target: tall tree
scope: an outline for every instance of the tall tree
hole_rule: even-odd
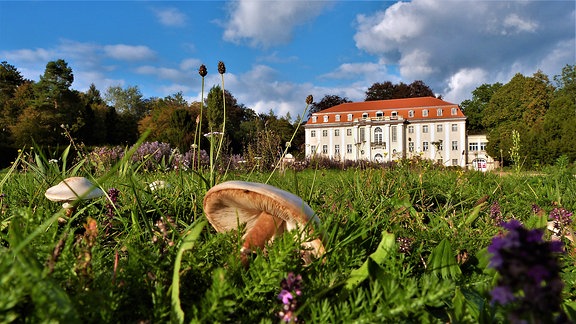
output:
[[[464,100],[460,105],[467,118],[466,123],[466,128],[469,134],[478,134],[485,133],[486,129],[482,123],[484,112],[493,95],[498,89],[502,87],[502,83],[497,83],[493,84],[483,84],[472,91],[472,99]]]
[[[142,94],[137,86],[129,86],[125,89],[119,86],[110,86],[105,93],[105,101],[111,106],[115,107],[117,113],[122,115],[123,114],[131,115],[137,120],[141,119],[148,113],[146,103],[143,98]]]
[[[0,108],[11,98],[13,97],[14,93],[18,87],[24,83],[24,79],[21,74],[14,66],[9,64],[5,61],[0,63]]]
[[[365,101],[384,100],[405,98],[409,98],[430,96],[434,97],[435,95],[431,88],[422,81],[420,80],[415,80],[409,85],[402,82],[398,84],[393,84],[392,82],[388,81],[381,83],[374,83],[366,92]]]

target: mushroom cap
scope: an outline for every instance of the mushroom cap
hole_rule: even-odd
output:
[[[48,189],[45,194],[46,198],[52,201],[59,202],[69,202],[81,199],[85,200],[100,197],[106,194],[87,179],[83,177],[71,177],[66,179],[65,179],[56,185]]]
[[[267,184],[239,181],[227,181],[219,184],[211,188],[206,194],[203,203],[205,213],[208,220],[218,232],[226,232],[237,228],[239,224],[246,223],[247,231],[253,227],[261,213],[265,212],[286,222],[285,229],[290,230],[305,226],[311,221],[317,224],[321,223],[312,209],[299,197],[291,193]]]

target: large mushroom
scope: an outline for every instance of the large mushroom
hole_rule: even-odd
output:
[[[205,214],[211,225],[219,232],[225,232],[236,229],[241,224],[246,224],[241,251],[241,257],[243,264],[248,265],[248,255],[255,248],[264,248],[265,244],[286,231],[297,229],[302,231],[303,236],[313,233],[314,227],[321,223],[312,209],[299,197],[291,193],[267,184],[239,181],[228,181],[212,187],[205,196],[203,203]],[[302,254],[304,260],[307,264],[311,262],[313,256],[319,259],[324,253],[324,247],[320,237],[302,244],[305,248]]]
[[[71,177],[65,179],[56,185],[47,189],[45,196],[50,200],[56,202],[63,202],[62,208],[66,209],[66,216],[70,218],[80,200],[87,200],[96,198],[106,195],[103,191],[87,179],[83,177]]]

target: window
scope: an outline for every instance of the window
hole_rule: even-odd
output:
[[[315,123],[317,122],[317,116],[313,116],[312,118],[312,122]]]
[[[329,153],[328,152],[328,145],[323,145],[322,149],[322,153],[325,154]]]
[[[328,122],[329,120],[329,116],[325,115],[324,117],[323,115],[323,122]]]
[[[437,163],[439,164],[443,164],[443,159],[437,159]]]
[[[442,116],[443,115],[443,111],[442,108],[438,108],[437,111],[437,116]]]
[[[334,136],[340,136],[340,130],[339,129],[335,129],[334,132]]]
[[[422,112],[422,116],[425,117],[429,116],[428,115],[428,110],[426,109],[425,108]]]
[[[414,152],[414,142],[409,142],[408,144],[408,148],[409,152]]]
[[[440,151],[444,150],[443,149],[443,141],[441,140],[439,141],[438,142],[437,149]]]
[[[362,120],[366,120],[368,117],[368,113],[363,113],[362,116]]]
[[[457,151],[458,149],[458,141],[452,141],[452,149],[453,151]]]
[[[458,130],[458,125],[456,124],[452,124],[451,127],[452,132],[457,132]]]
[[[336,115],[335,117],[335,121],[340,121],[340,115]]]
[[[312,137],[316,137],[316,131],[315,130],[311,130],[310,135]]]
[[[478,151],[478,143],[476,142],[473,142],[469,143],[469,151]]]
[[[452,108],[451,109],[451,115],[457,115],[458,111],[459,110],[455,107],[454,107]]]
[[[458,164],[458,159],[452,159],[452,166],[457,166]]]
[[[414,110],[409,110],[408,115],[410,117],[414,117]]]
[[[317,146],[313,145],[311,147],[311,153],[314,154],[316,153],[316,147]]]
[[[422,125],[422,131],[423,133],[427,133],[429,132],[428,125]]]
[[[347,144],[347,153],[350,154],[352,153],[352,144]]]
[[[391,126],[391,141],[393,142],[397,142],[397,126]]]
[[[395,119],[394,120],[398,118],[397,115],[397,111],[392,111],[391,114],[391,119]]]
[[[414,126],[408,126],[408,133],[410,133],[410,134],[414,133]]]
[[[353,117],[353,115],[351,114],[347,114],[347,121],[352,121]]]
[[[334,149],[335,155],[339,155],[340,153],[340,145],[335,145]]]
[[[347,136],[352,136],[352,130],[353,129],[349,128],[347,130]]]
[[[380,127],[376,127],[374,130],[374,143],[379,144],[383,143],[382,142],[383,137],[382,134],[382,128]]]
[[[485,151],[486,150],[487,142],[481,142],[480,145],[480,149],[481,151]]]
[[[437,124],[436,129],[437,132],[442,132],[443,130],[443,125],[441,124]]]
[[[427,152],[429,148],[429,143],[427,142],[423,142],[422,149],[425,153],[426,150]]]
[[[327,131],[326,129],[322,131],[322,135],[323,137],[327,137],[328,135],[328,129]]]
[[[381,119],[383,116],[384,115],[383,112],[379,111],[377,112],[376,113],[376,117]]]
[[[360,128],[360,141],[364,142],[365,140],[365,128]]]

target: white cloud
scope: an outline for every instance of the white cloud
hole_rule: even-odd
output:
[[[470,1],[414,0],[410,2],[399,2],[389,6],[386,10],[357,16],[357,32],[354,39],[358,48],[377,57],[388,66],[397,68],[405,83],[421,79],[436,92],[444,90],[448,91],[455,102],[462,100],[461,84],[464,73],[482,70],[489,76],[497,76],[504,79],[493,79],[489,82],[507,82],[512,73],[530,75],[539,70],[549,75],[560,72],[559,67],[573,63],[576,53],[574,4],[568,1]],[[476,80],[475,87],[482,85],[481,80]]]
[[[35,49],[22,49],[10,51],[4,51],[0,53],[2,57],[6,57],[5,58],[10,61],[27,62],[33,62],[42,61],[46,63],[51,60],[53,60],[56,55],[54,51],[41,48]]]
[[[224,34],[224,39],[232,42],[239,43],[246,40],[252,46],[261,46],[266,47],[280,44],[284,44],[290,41],[295,27],[313,20],[330,3],[323,1],[263,1],[242,0],[238,1],[233,1],[229,3],[229,12],[230,16],[226,24]]]
[[[186,25],[187,19],[186,15],[175,8],[164,8],[162,9],[155,9],[153,10],[159,22],[163,25],[171,27],[181,27]]]
[[[471,92],[481,84],[488,82],[487,77],[487,72],[480,68],[466,68],[461,70],[460,70],[449,78],[447,83],[447,87],[444,91],[444,99],[450,102],[458,103],[459,104],[462,99],[471,99]]]
[[[155,52],[146,46],[140,45],[135,46],[131,45],[119,44],[114,45],[107,45],[103,47],[105,54],[110,57],[115,59],[129,61],[133,61],[151,59],[155,57]]]

